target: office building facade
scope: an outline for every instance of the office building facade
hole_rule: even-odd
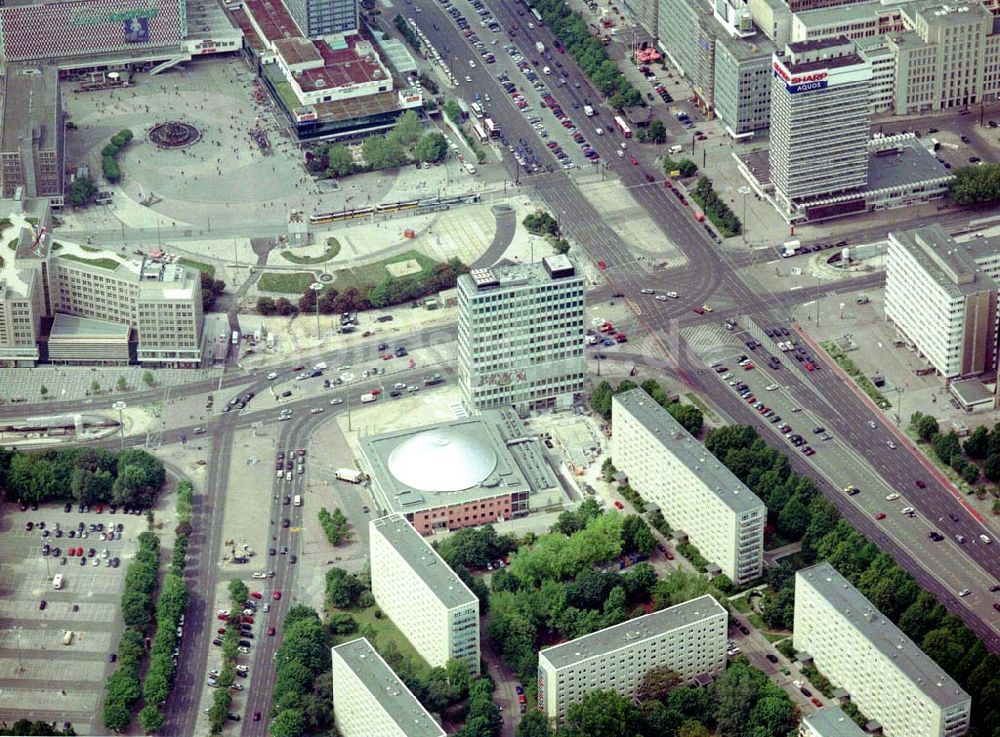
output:
[[[707,559],[715,562],[733,582],[742,584],[761,576],[763,561],[763,537],[767,511],[764,503],[697,441],[662,407],[643,390],[638,388],[614,396],[612,404],[612,457],[616,467],[627,474],[630,484],[648,503],[655,503],[674,530],[682,530]]]
[[[310,38],[358,33],[359,25],[359,0],[285,0],[285,5],[304,35]]]
[[[576,265],[566,256],[550,256],[537,263],[500,265],[489,268],[476,269],[458,279],[458,356],[459,380],[463,401],[470,410],[489,409],[511,404],[520,411],[570,406],[582,395],[585,375],[584,280]]]
[[[364,637],[331,648],[334,720],[341,737],[445,737],[445,732]]]
[[[789,43],[784,54],[774,54],[771,105],[770,171],[776,204],[787,216],[807,207],[809,201],[858,190],[867,184],[871,65],[860,58],[851,40],[841,36],[832,40]]]
[[[151,367],[191,368],[200,366],[202,351],[203,312],[200,274],[192,269],[147,256],[126,258],[113,251],[85,250],[76,244],[62,243],[56,251],[49,235],[22,226],[14,252],[0,268],[0,366],[28,366],[38,362],[94,364],[138,363]],[[49,336],[43,336],[42,321],[52,321]]]
[[[851,583],[826,562],[796,572],[793,641],[796,650],[812,658],[816,667],[835,686],[845,689],[860,711],[880,724],[885,737],[960,737],[968,731],[971,699],[952,678],[879,611]]]
[[[886,265],[885,309],[886,319],[893,323],[903,338],[912,345],[943,378],[952,379],[995,371],[997,366],[998,320],[998,284],[978,263],[976,250],[955,241],[940,225],[933,224],[918,229],[890,233]]]
[[[751,41],[722,35],[716,41],[714,82],[715,86],[714,103],[716,114],[723,121],[730,136],[736,139],[747,138],[765,131],[770,127],[772,60],[776,47],[765,38],[758,37]]]
[[[464,662],[472,675],[478,675],[480,666],[479,600],[420,534],[416,532],[403,514],[393,514],[369,522],[372,593],[376,602],[396,625],[421,656],[433,667],[444,667],[450,658]]]
[[[678,605],[646,615],[540,651],[538,673],[538,708],[551,720],[563,721],[569,706],[595,690],[613,690],[627,697],[634,697],[644,675],[653,668],[665,665],[677,673],[684,684],[691,684],[697,676],[719,676],[726,667],[728,613],[711,595],[705,595]]]

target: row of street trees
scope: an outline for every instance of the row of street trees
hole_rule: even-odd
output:
[[[654,378],[644,380],[640,386],[629,380],[623,380],[613,389],[608,381],[602,381],[595,387],[590,400],[591,408],[607,421],[612,420],[612,400],[615,395],[640,387],[655,401],[666,409],[674,419],[693,435],[697,435],[702,429],[704,422],[703,414],[699,408],[693,405],[680,403],[677,397],[667,393]]]

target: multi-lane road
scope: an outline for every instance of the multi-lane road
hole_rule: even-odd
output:
[[[612,162],[623,185],[687,259],[686,267],[651,273],[645,270],[621,239],[606,226],[566,173],[560,170],[526,179],[593,261],[604,261],[610,289],[625,294],[643,326],[656,337],[671,366],[690,386],[703,392],[734,419],[745,421],[754,414],[720,382],[706,375],[704,362],[690,350],[680,332],[690,321],[692,308],[709,302],[717,311],[705,323],[733,314],[749,315],[764,325],[787,323],[789,305],[822,292],[823,287],[798,290],[793,297],[775,295],[756,284],[752,289],[738,274],[739,263],[716,245],[686,207],[664,188],[656,167],[636,144],[628,151],[640,161],[638,166],[623,165],[615,153],[620,139],[613,135],[595,136],[586,131],[588,140],[605,162]],[[939,524],[945,534],[979,529],[977,522],[940,476],[908,442],[891,451],[883,444],[873,443],[868,421],[874,421],[882,436],[896,433],[882,414],[874,411],[830,365],[805,380],[793,376],[798,398],[860,457],[864,457],[894,488],[912,490],[917,477],[927,485],[910,499],[920,515]],[[856,525],[884,548],[969,624],[995,653],[1000,651],[994,622],[986,621],[939,583],[960,573],[943,567],[935,554],[913,556],[893,541],[889,534],[849,505],[834,488],[824,490]],[[528,141],[538,151],[544,144],[493,78],[489,65],[467,69],[473,81],[461,86],[460,93],[469,96],[473,91],[490,94],[489,115],[502,126],[508,139]],[[461,59],[478,56],[438,4],[430,4],[418,18],[422,29],[436,47],[447,47]],[[567,113],[586,99],[593,103],[601,99],[566,55],[558,55],[566,85],[549,85],[549,92]],[[1000,560],[987,545],[967,546],[960,560],[1000,581]],[[513,39],[530,59],[534,55],[527,50],[536,39],[552,49],[553,38],[545,26],[528,31],[521,20],[521,29]],[[513,4],[493,3],[489,5],[500,24],[508,29],[517,20]],[[639,296],[640,289],[647,287],[680,292],[681,299],[663,303]],[[797,467],[813,475],[817,472],[806,459],[793,454]],[[599,118],[608,122],[614,112],[601,105]],[[455,0],[469,18],[476,17],[464,0]],[[646,174],[653,174],[657,181],[649,184]],[[573,115],[580,126],[585,117]],[[512,80],[519,73],[509,68]],[[883,454],[893,452],[889,463]],[[950,513],[960,519],[952,523]]]

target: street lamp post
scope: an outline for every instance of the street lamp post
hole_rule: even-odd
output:
[[[309,285],[309,289],[313,291],[315,304],[317,332],[317,338],[320,339],[321,337],[319,317],[319,292],[323,289],[323,284],[319,282],[314,282]]]
[[[23,628],[19,626],[15,626],[10,628],[15,633],[18,656],[18,666],[17,673],[24,673],[20,643],[20,634]]]
[[[123,410],[127,408],[127,402],[120,400],[113,403],[113,409],[117,410],[119,415],[120,441],[120,449],[123,449],[124,439]]]
[[[742,240],[745,245],[747,241],[746,236],[747,223],[746,218],[746,209],[747,197],[751,191],[748,186],[740,186],[738,192],[743,197],[742,218]]]
[[[896,386],[895,390],[897,394],[896,413],[896,417],[895,417],[897,426],[901,425],[902,411],[901,404],[904,391],[904,387]]]

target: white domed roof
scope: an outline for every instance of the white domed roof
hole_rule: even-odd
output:
[[[399,483],[421,491],[450,492],[464,490],[478,485],[494,472],[497,465],[497,456],[493,449],[478,438],[449,429],[436,429],[422,432],[409,438],[393,449],[388,458],[388,468]]]

